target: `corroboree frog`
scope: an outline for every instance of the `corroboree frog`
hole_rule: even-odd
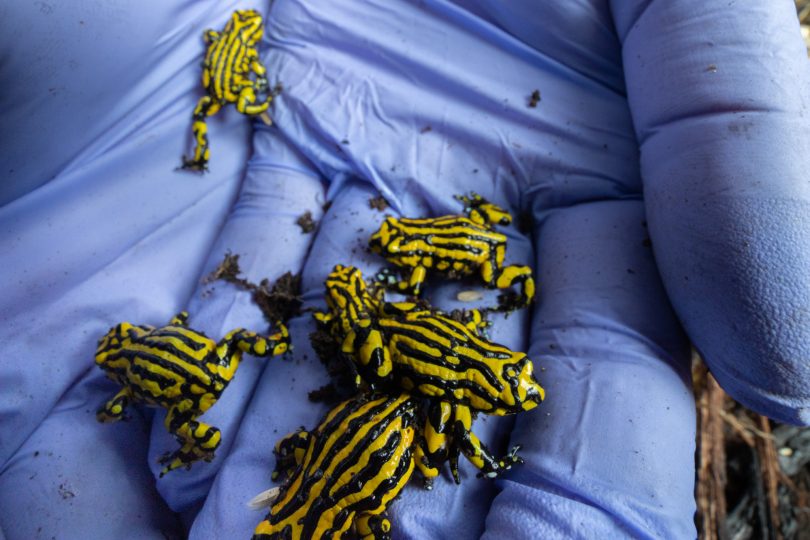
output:
[[[503,289],[518,283],[522,284],[521,305],[527,305],[534,299],[535,287],[531,267],[513,265],[504,267],[507,236],[494,231],[494,225],[509,225],[512,220],[510,213],[474,193],[470,197],[460,196],[455,197],[465,204],[466,216],[450,215],[433,218],[402,218],[388,217],[370,239],[370,247],[373,252],[381,255],[398,267],[411,269],[409,279],[399,281],[387,269],[376,276],[381,281],[393,284],[398,291],[408,294],[419,295],[428,270],[435,270],[451,277],[460,277],[479,272],[487,287]]]
[[[203,65],[202,81],[206,94],[200,98],[194,110],[192,129],[196,145],[192,159],[184,157],[182,168],[198,171],[206,171],[210,156],[206,119],[228,104],[234,104],[240,113],[252,116],[261,115],[265,122],[270,123],[266,113],[272,99],[268,86],[265,66],[260,62],[257,46],[263,35],[264,29],[261,15],[256,10],[237,10],[232,15],[223,32],[208,30],[203,35],[208,46]],[[261,94],[265,94],[263,100],[257,103]],[[252,72],[256,80],[249,78]]]
[[[174,469],[190,465],[197,460],[212,460],[221,438],[220,429],[196,420],[217,401],[237,370],[243,353],[264,357],[282,354],[288,350],[290,341],[286,327],[279,323],[279,332],[266,338],[244,329],[237,329],[230,332],[218,343],[187,326],[188,313],[182,312],[173,318],[167,326],[157,328],[123,322],[112,328],[98,343],[95,361],[108,377],[122,386],[121,390],[98,411],[97,419],[102,422],[113,422],[123,419],[126,407],[132,402],[167,408],[165,426],[181,445],[180,449],[163,457],[160,462],[165,465],[160,476]]]

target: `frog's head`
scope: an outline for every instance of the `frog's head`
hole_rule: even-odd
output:
[[[513,362],[505,362],[501,371],[500,376],[503,388],[497,399],[496,410],[490,413],[494,414],[506,414],[530,410],[536,407],[544,398],[544,390],[534,378],[533,373],[533,362],[523,353],[515,352]]]
[[[375,311],[377,302],[369,292],[361,272],[358,268],[351,266],[336,265],[325,281],[326,293],[326,300],[331,312],[339,317],[344,332],[347,332],[360,318],[368,318],[370,311]]]
[[[111,328],[98,342],[95,358],[96,364],[100,366],[104,365],[108,357],[111,353],[120,349],[124,341],[130,338],[130,331],[134,327],[129,323],[123,322]]]
[[[388,216],[377,231],[370,237],[369,244],[370,250],[374,253],[382,255],[385,253],[397,253],[399,250],[399,244],[400,236],[398,231],[396,218]]]
[[[463,203],[465,206],[464,210],[473,221],[485,225],[498,225],[507,226],[512,223],[512,218],[511,214],[501,207],[489,202],[477,193],[472,192],[469,197],[465,196],[456,196],[456,199]]]
[[[237,31],[241,36],[244,43],[249,46],[255,45],[262,39],[264,28],[261,14],[255,10],[237,10],[232,15],[230,20],[227,24],[225,30],[226,33]]]

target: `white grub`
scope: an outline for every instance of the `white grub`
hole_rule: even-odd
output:
[[[261,510],[270,507],[278,496],[280,492],[281,488],[277,486],[260,493],[247,503],[248,507],[254,510]]]
[[[459,292],[456,297],[458,301],[467,302],[471,302],[480,300],[483,298],[483,294],[479,291],[475,290],[465,290]]]

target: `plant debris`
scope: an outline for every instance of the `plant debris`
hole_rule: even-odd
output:
[[[531,94],[528,101],[528,107],[532,108],[536,108],[538,103],[541,101],[541,95],[539,90],[535,89]]]
[[[381,212],[388,208],[389,204],[381,194],[377,196],[369,199],[368,201],[370,209],[375,209]]]
[[[792,539],[810,539],[810,429],[778,424],[739,405],[726,395],[695,354],[693,373],[698,411],[698,436],[696,497],[698,508],[696,519],[700,538],[705,540]]]
[[[265,278],[257,285],[244,278],[240,277],[239,256],[226,252],[224,259],[216,269],[203,279],[203,283],[210,283],[217,280],[221,280],[232,283],[242,289],[252,293],[252,299],[261,310],[266,320],[271,324],[286,321],[301,313],[300,275],[294,275],[289,271],[281,276],[271,285],[269,280]]]
[[[307,234],[315,230],[317,224],[315,220],[313,219],[311,211],[308,210],[297,219],[296,224],[300,226],[304,234]]]

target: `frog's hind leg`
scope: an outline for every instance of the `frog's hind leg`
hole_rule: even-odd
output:
[[[429,490],[432,486],[433,479],[439,475],[441,466],[448,457],[449,437],[451,431],[452,405],[444,401],[431,402],[428,408],[425,424],[414,450],[414,458],[415,464],[425,478],[424,487]]]
[[[266,337],[245,329],[237,329],[229,332],[218,345],[218,352],[221,351],[220,357],[227,360],[239,351],[260,357],[274,356],[283,354],[291,349],[291,340],[287,327],[279,321],[275,324],[279,331]]]
[[[207,95],[200,98],[194,111],[192,129],[195,141],[195,147],[193,158],[190,159],[184,156],[182,168],[202,172],[207,171],[207,166],[210,156],[210,150],[208,140],[206,119],[220,110],[221,104]]]
[[[252,116],[261,115],[262,120],[269,125],[272,123],[269,118],[265,113],[269,107],[272,98],[269,94],[266,100],[257,104],[257,99],[254,87],[252,83],[241,88],[236,103],[236,107],[239,112],[243,114]]]
[[[132,398],[131,388],[125,386],[110,400],[101,408],[97,412],[97,421],[105,423],[109,423],[118,421],[124,418],[125,409],[129,404]]]
[[[528,266],[513,265],[502,268],[497,277],[496,286],[499,289],[505,289],[517,284],[521,284],[521,300],[517,307],[523,307],[527,306],[533,301],[535,293],[535,285],[531,268]]]
[[[457,404],[454,409],[453,430],[453,445],[457,447],[474,466],[479,469],[479,476],[484,476],[488,478],[495,478],[510,469],[512,465],[524,462],[517,454],[519,446],[513,447],[507,455],[500,458],[493,455],[471,430],[472,424],[472,417],[469,407]]]
[[[357,537],[361,540],[390,540],[391,536],[391,523],[386,511],[378,514],[366,513],[360,514],[355,520],[354,526]]]
[[[194,419],[187,413],[180,413],[177,406],[172,406],[168,411],[164,423],[167,429],[181,444],[181,448],[162,457],[159,462],[165,466],[160,473],[160,477],[175,469],[183,467],[189,468],[195,462],[201,460],[210,461],[215,457],[215,452],[221,441],[221,433],[219,429]]]

